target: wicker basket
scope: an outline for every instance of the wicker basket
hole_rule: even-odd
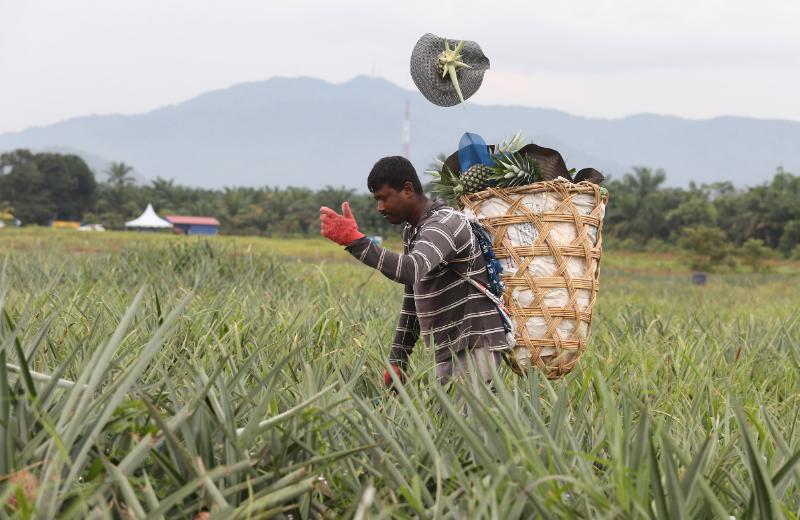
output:
[[[562,179],[506,189],[489,189],[462,197],[459,202],[465,212],[474,214],[492,237],[495,254],[504,269],[502,277],[506,285],[504,302],[516,327],[516,343],[511,360],[512,367],[518,373],[526,371],[529,366],[539,367],[551,379],[562,377],[575,367],[586,346],[598,290],[599,268],[602,251],[601,230],[608,194],[596,184],[585,182],[574,184]]]

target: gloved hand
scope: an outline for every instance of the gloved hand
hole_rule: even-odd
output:
[[[337,214],[334,210],[324,206],[320,208],[321,234],[327,238],[343,246],[347,246],[366,235],[359,232],[357,224],[349,205],[349,201],[342,204],[342,215]]]
[[[384,368],[384,385],[388,388],[393,388],[394,382],[388,369]],[[399,379],[401,383],[405,383],[405,376],[400,366],[391,363],[391,367]]]

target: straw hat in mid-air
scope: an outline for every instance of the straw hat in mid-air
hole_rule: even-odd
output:
[[[420,38],[413,49],[410,62],[411,76],[416,86],[427,99],[438,106],[448,107],[462,103],[476,92],[482,84],[484,74],[490,65],[489,60],[483,53],[479,45],[473,41],[462,41],[442,38],[428,32]]]

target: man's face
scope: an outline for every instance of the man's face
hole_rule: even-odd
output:
[[[377,211],[382,214],[386,220],[392,224],[398,224],[407,221],[409,217],[412,197],[414,192],[411,183],[406,182],[402,190],[397,190],[387,185],[384,185],[374,192],[373,196],[377,203]]]

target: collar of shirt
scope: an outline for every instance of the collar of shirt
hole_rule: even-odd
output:
[[[429,209],[423,214],[419,221],[417,226],[414,226],[409,223],[405,223],[405,235],[408,237],[405,244],[408,248],[414,243],[421,228],[428,219],[432,216],[434,212],[447,206],[446,202],[441,198],[437,198],[433,202]]]

